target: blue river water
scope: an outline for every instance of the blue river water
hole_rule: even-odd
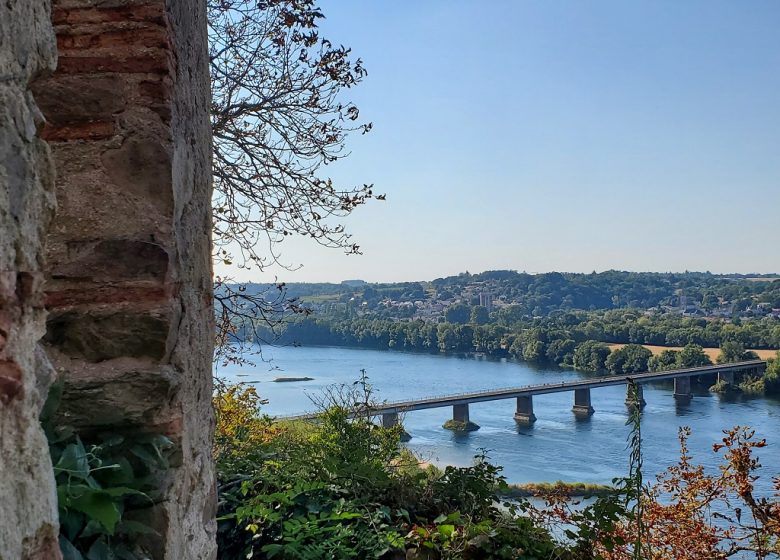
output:
[[[508,482],[574,481],[606,483],[627,473],[628,455],[626,448],[628,410],[625,404],[625,386],[594,389],[591,395],[595,414],[584,420],[572,414],[573,392],[533,397],[537,422],[530,426],[519,426],[513,418],[515,399],[470,405],[470,419],[481,427],[478,431],[458,436],[440,426],[453,415],[449,407],[407,413],[402,422],[413,439],[406,445],[423,459],[441,465],[468,465],[483,448],[494,464],[501,465]],[[477,390],[579,379],[583,374],[568,370],[535,367],[525,363],[505,360],[328,347],[263,347],[262,358],[253,356],[254,365],[219,366],[215,373],[226,380],[252,383],[268,402],[263,411],[271,415],[283,415],[315,410],[312,400],[328,386],[355,382],[364,368],[379,400],[390,401]],[[769,494],[771,477],[780,474],[780,401],[768,398],[722,397],[699,387],[689,405],[678,406],[673,398],[671,382],[645,386],[644,395],[647,404],[641,416],[642,440],[646,479],[673,464],[679,456],[677,434],[679,426],[689,426],[693,433],[688,443],[695,461],[714,473],[721,459],[711,446],[722,438],[722,431],[736,425],[749,425],[769,444],[758,453],[762,466],[758,488]],[[274,383],[276,377],[312,377],[313,381]]]

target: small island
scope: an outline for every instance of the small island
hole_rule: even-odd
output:
[[[604,496],[609,494],[615,492],[615,487],[608,485],[578,482],[571,483],[558,480],[554,482],[515,484],[509,484],[505,490],[499,492],[500,497],[511,498],[540,497],[552,495],[558,495],[572,498],[575,497],[587,498]]]
[[[443,428],[459,433],[464,432],[468,432],[475,431],[479,429],[478,425],[472,422],[468,421],[463,421],[451,419],[447,421],[443,424]]]
[[[314,379],[315,378],[307,377],[278,377],[273,380],[273,382],[291,382],[306,381],[310,381]]]

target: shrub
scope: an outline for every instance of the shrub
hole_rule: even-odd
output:
[[[384,428],[375,424],[371,415],[371,388],[364,376],[355,385],[331,389],[319,402],[321,413],[317,421],[277,423],[262,418],[255,393],[247,394],[247,387],[223,392],[214,404],[243,408],[243,412],[233,411],[231,417],[248,419],[255,429],[271,431],[250,438],[239,430],[221,430],[221,437],[238,437],[236,445],[225,439],[218,448],[261,458],[257,464],[239,461],[234,453],[220,453],[217,458],[228,466],[218,465],[220,495],[218,541],[220,559],[269,558],[321,559],[376,558],[414,548],[427,551],[431,558],[517,558],[520,551],[533,551],[540,558],[547,558],[557,546],[545,531],[532,527],[528,519],[519,519],[497,508],[496,490],[506,486],[499,468],[490,464],[482,454],[471,468],[422,468],[415,457],[400,446],[401,427]],[[242,473],[234,469],[241,463],[248,468]],[[218,417],[227,417],[218,410]]]
[[[144,537],[155,533],[151,528],[127,515],[133,510],[146,509],[155,503],[158,498],[154,481],[168,466],[168,454],[173,445],[165,436],[153,434],[122,434],[114,432],[105,432],[82,437],[71,427],[56,423],[54,418],[64,386],[60,383],[52,386],[41,416],[42,425],[48,440],[56,484],[60,527],[59,543],[64,560],[97,560],[108,559],[131,560],[148,557],[148,553],[141,544]]]

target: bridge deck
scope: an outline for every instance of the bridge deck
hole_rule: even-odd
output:
[[[627,384],[629,379],[637,383],[642,383],[707,374],[737,372],[766,367],[766,362],[761,360],[751,360],[742,362],[655,372],[650,372],[625,376],[607,376],[555,383],[548,383],[452,394],[410,400],[381,403],[371,409],[373,414],[397,413],[464,404],[500,400],[519,397],[571,391],[577,389],[594,388]],[[309,419],[317,417],[317,413],[306,413],[297,415],[278,417],[284,419]]]

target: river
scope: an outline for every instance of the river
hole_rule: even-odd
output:
[[[407,445],[424,459],[439,464],[468,465],[481,449],[486,450],[492,462],[501,466],[508,481],[517,483],[561,480],[606,483],[627,473],[626,426],[625,386],[594,389],[591,394],[595,415],[579,420],[571,411],[574,393],[560,393],[533,397],[537,422],[530,426],[519,426],[513,419],[515,399],[470,405],[470,419],[481,427],[478,431],[457,435],[440,427],[453,414],[450,407],[411,412],[402,420],[412,439]],[[263,411],[274,416],[314,410],[310,397],[320,394],[327,386],[355,382],[364,368],[380,400],[408,399],[467,391],[562,381],[584,377],[575,371],[538,367],[508,360],[327,347],[263,347],[263,358],[254,357],[255,366],[218,366],[216,374],[228,380],[252,383],[269,403]],[[751,425],[769,444],[758,453],[762,463],[760,489],[768,493],[770,480],[780,472],[780,401],[768,398],[722,397],[699,389],[689,405],[676,406],[670,382],[645,386],[644,395],[647,404],[642,414],[643,449],[646,478],[674,463],[678,456],[677,427],[687,425],[693,430],[689,443],[694,460],[713,472],[719,463],[719,456],[712,452],[712,444],[722,439],[722,430],[738,425]],[[277,383],[274,377],[313,377],[313,381]]]

